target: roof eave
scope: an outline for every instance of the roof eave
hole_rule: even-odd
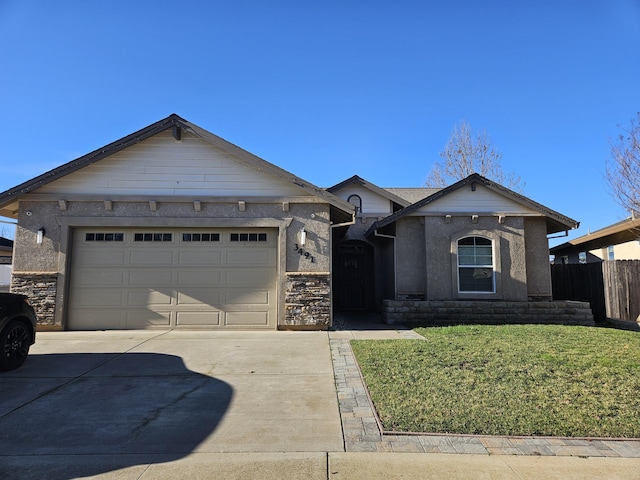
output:
[[[402,207],[410,206],[410,202],[362,178],[357,175],[354,175],[348,179],[333,186],[325,189],[330,193],[352,184],[357,184],[391,201],[396,203]]]
[[[400,218],[431,203],[468,184],[475,182],[480,182],[488,188],[511,198],[515,201],[525,205],[541,213],[547,220],[547,234],[552,234],[579,228],[579,222],[563,215],[505,187],[493,182],[486,178],[476,173],[475,173],[415,203],[408,206],[384,219],[373,224],[364,234],[371,235],[374,231],[384,227],[396,221]]]
[[[174,126],[177,120],[182,120],[177,115],[173,114],[168,117],[129,135],[53,169],[4,192],[0,193],[0,212],[4,212],[1,208],[16,200],[21,196],[64,176],[69,174],[142,141],[165,130]]]
[[[306,181],[292,175],[284,170],[209,132],[187,121],[175,114],[171,115],[140,130],[49,171],[0,194],[0,214],[9,218],[16,218],[15,212],[5,208],[19,199],[19,197],[53,181],[136,144],[170,128],[177,128],[188,132],[202,139],[231,154],[245,165],[256,170],[265,172],[292,183],[311,195],[323,198],[328,204],[353,216],[354,206],[334,195]],[[178,129],[173,135],[178,137],[182,134]]]

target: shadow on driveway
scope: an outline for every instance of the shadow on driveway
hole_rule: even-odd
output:
[[[0,375],[0,478],[39,478],[60,479],[94,475],[135,465],[151,463],[161,454],[161,461],[173,461],[194,452],[200,443],[214,432],[228,408],[233,396],[233,388],[223,381],[188,370],[179,356],[145,353],[74,354],[31,355],[22,368]],[[70,462],[60,461],[60,456],[66,456]]]

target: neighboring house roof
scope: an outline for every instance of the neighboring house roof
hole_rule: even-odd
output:
[[[11,265],[12,261],[13,245],[14,244],[13,240],[8,239],[0,236],[0,264],[6,265],[7,264]]]
[[[333,186],[326,189],[328,192],[332,193],[338,191],[346,186],[356,184],[364,187],[397,204],[401,207],[405,207],[411,204],[412,202],[393,192],[388,189],[384,189],[356,175],[354,175],[348,179]]]
[[[411,204],[415,203],[439,191],[441,188],[428,188],[424,187],[406,188],[385,188],[383,189],[407,201]]]
[[[640,239],[640,219],[629,218],[564,243],[550,249],[550,253],[556,255],[563,252],[579,250],[581,252],[585,252]]]
[[[3,246],[5,250],[6,249],[12,250],[13,249],[14,241],[3,237],[0,237],[0,248],[1,250]]]
[[[352,219],[354,209],[353,205],[310,183],[290,173],[191,123],[174,114],[166,118],[114,142],[32,179],[4,192],[0,193],[0,215],[12,218],[17,217],[17,207],[7,208],[17,201],[20,197],[62,177],[94,163],[162,132],[171,129],[175,138],[180,139],[183,132],[187,132],[198,137],[233,156],[235,160],[247,167],[279,178],[296,186],[312,196],[320,197],[331,205],[332,214],[337,216],[337,221],[347,221]]]
[[[546,217],[547,221],[547,234],[578,228],[579,222],[563,215],[505,187],[490,180],[478,174],[473,174],[465,178],[450,186],[440,190],[425,198],[371,225],[364,235],[371,235],[374,231],[391,224],[403,217],[458,190],[463,187],[476,182],[497,193],[528,208],[533,210]],[[473,206],[470,204],[469,212],[473,211]]]

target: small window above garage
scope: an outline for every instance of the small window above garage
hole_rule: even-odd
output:
[[[230,233],[230,242],[267,242],[268,238],[266,233]]]
[[[159,232],[161,233],[134,233],[134,242],[172,242],[173,238],[172,233],[165,233]]]

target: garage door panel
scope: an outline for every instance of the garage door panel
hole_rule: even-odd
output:
[[[93,248],[79,254],[78,261],[87,266],[121,266],[125,265],[125,256],[126,254],[124,250],[120,251],[99,249]]]
[[[177,326],[220,326],[220,312],[178,312],[177,317]]]
[[[193,285],[200,286],[205,285],[213,287],[222,285],[222,275],[221,271],[217,270],[197,269],[199,270],[186,270],[182,269],[178,271],[178,285]]]
[[[88,309],[76,308],[69,312],[70,316],[77,319],[77,322],[87,329],[101,330],[108,329],[122,329],[127,328],[126,325],[125,312],[111,309],[104,309],[104,310],[93,308]]]
[[[155,286],[170,286],[173,284],[172,277],[172,271],[170,270],[157,269],[137,270],[131,269],[129,276],[129,284],[135,286],[146,286],[150,285]]]
[[[264,269],[240,269],[236,270],[226,270],[226,284],[232,286],[243,286],[247,288],[268,285],[272,278],[271,271]]]
[[[179,264],[181,265],[218,266],[222,264],[222,253],[219,251],[181,251],[179,254]]]
[[[121,307],[123,304],[124,292],[120,291],[113,291],[109,290],[105,292],[93,290],[80,290],[76,292],[77,298],[76,306],[81,307],[97,308],[104,307]]]
[[[241,249],[228,250],[225,264],[232,266],[275,266],[275,261],[268,250],[260,250],[247,248],[243,250]]]
[[[182,290],[177,293],[177,305],[197,305],[204,304],[207,306],[211,306],[220,305],[220,301],[221,295],[219,290],[207,289],[199,289],[197,290]]]
[[[164,265],[168,266],[173,264],[173,252],[164,250],[154,250],[148,251],[138,251],[132,250],[131,254],[130,263],[133,265],[144,265],[157,266]]]
[[[151,327],[171,327],[170,317],[171,319],[171,311],[154,311],[147,309],[142,309],[140,310],[128,310],[126,313],[126,328],[133,329],[143,329]]]
[[[88,269],[76,274],[75,279],[78,286],[90,285],[99,287],[102,286],[116,286],[123,285],[125,274],[121,269],[110,270],[94,269]]]
[[[237,229],[143,229],[129,228],[121,229],[123,241],[106,241],[106,228],[75,229],[71,258],[68,321],[67,326],[72,329],[208,328],[216,329],[233,328],[274,328],[277,315],[277,246],[275,229],[252,229],[249,241],[237,242],[230,239]],[[149,241],[132,241],[141,232],[152,235]],[[266,233],[269,242],[261,242],[262,232]],[[156,232],[160,232],[164,235],[156,241]],[[179,241],[164,241],[167,236]]]
[[[263,326],[267,326],[269,322],[268,323],[269,316],[268,312],[256,312],[245,311],[241,312],[226,312],[226,320],[225,324],[231,326],[244,326],[248,327]]]
[[[137,306],[158,305],[171,305],[174,294],[173,290],[164,291],[144,289],[146,290],[128,290],[128,298],[127,305],[137,307]]]
[[[268,305],[270,298],[268,290],[256,291],[229,291],[225,293],[225,304],[230,305],[245,305],[249,304],[256,305]]]

